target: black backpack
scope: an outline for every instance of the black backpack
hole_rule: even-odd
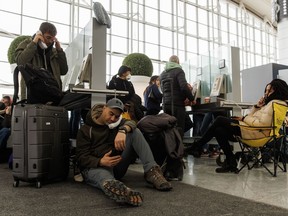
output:
[[[14,89],[13,104],[15,104],[18,98],[19,85],[18,76],[20,71],[24,80],[26,84],[27,90],[27,104],[35,104],[39,103],[43,104],[58,105],[61,100],[63,96],[63,93],[58,84],[56,80],[51,72],[43,68],[36,67],[28,63],[24,65],[19,65],[15,68],[14,73]]]

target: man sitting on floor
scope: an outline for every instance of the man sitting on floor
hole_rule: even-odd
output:
[[[146,181],[154,186],[157,190],[166,191],[173,189],[171,185],[164,177],[160,168],[156,163],[149,146],[141,132],[137,129],[134,121],[124,119],[120,119],[124,109],[123,103],[118,98],[113,98],[108,101],[106,105],[95,105],[87,115],[85,124],[80,129],[77,136],[77,141],[76,154],[78,163],[83,176],[87,184],[99,188],[110,198],[118,202],[124,202],[136,206],[140,206],[143,201],[143,197],[142,193],[131,189],[118,180],[122,178],[126,173],[131,162],[138,156],[143,164],[144,173],[144,177]],[[115,124],[119,119],[119,125],[115,127]],[[114,123],[114,128],[108,126]]]

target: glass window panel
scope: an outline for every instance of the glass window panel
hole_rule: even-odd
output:
[[[158,0],[145,0],[145,5],[153,8],[158,9]]]
[[[79,26],[81,27],[85,27],[89,21],[90,21],[92,16],[91,9],[81,8],[79,8]]]
[[[237,23],[233,20],[229,20],[229,32],[232,33],[236,33],[237,31]]]
[[[187,28],[186,26],[187,30],[187,34],[196,35],[197,35],[197,26],[196,22],[192,21],[187,21]]]
[[[128,22],[127,19],[114,16],[113,16],[111,20],[111,26],[117,27],[116,26],[119,28],[111,28],[111,31],[113,35],[122,36],[124,37],[128,37],[127,32],[128,34],[127,29]]]
[[[144,7],[141,5],[139,5],[135,3],[133,3],[133,9],[132,14],[133,12],[132,17],[132,18],[138,21],[138,20],[141,21],[143,20],[144,22],[144,14],[143,10],[144,12]]]
[[[186,4],[186,13],[187,19],[189,19],[195,21],[196,21],[196,7],[192,5],[188,4]]]
[[[224,44],[228,44],[229,43],[228,38],[228,33],[223,31],[219,34],[221,34],[221,43]]]
[[[198,5],[203,7],[207,8],[207,0],[200,0],[202,1],[198,0]]]
[[[187,36],[187,44],[186,48],[187,52],[196,53],[198,53],[198,49],[197,48],[198,44],[197,43],[197,39],[194,37]]]
[[[11,65],[8,63],[0,62],[1,74],[0,79],[0,83],[3,84],[10,84],[10,87],[7,87],[3,88],[3,90],[0,89],[1,94],[4,94],[4,92],[8,94],[13,94],[14,90],[13,79],[13,72],[11,70]]]
[[[97,2],[101,3],[103,7],[104,7],[106,11],[109,11],[110,9],[110,1],[104,0],[93,0],[93,2]],[[113,3],[114,5],[114,0]]]
[[[158,12],[157,10],[146,7],[145,8],[145,21],[151,23],[159,25],[158,24]]]
[[[233,18],[234,19],[238,18],[237,17],[237,12],[236,14],[237,10],[237,7],[235,5],[231,4],[229,4],[229,17]]]
[[[118,70],[120,66],[121,66],[124,59],[122,56],[111,55],[111,74],[112,76],[118,73]]]
[[[254,29],[255,33],[255,38],[254,36],[255,40],[255,41],[260,42],[261,42],[261,34],[260,30],[256,29]]]
[[[23,17],[22,30],[22,34],[25,35],[32,35],[36,33],[36,32],[39,28],[42,22],[44,22],[44,20],[41,20],[27,17]]]
[[[261,43],[255,42],[255,50],[257,53],[261,53],[262,55],[262,51],[261,47],[262,49]]]
[[[161,12],[160,13],[160,26],[166,27],[169,28],[173,29],[172,28],[172,15],[167,13]]]
[[[153,62],[152,60],[153,70],[153,74],[151,75],[160,75],[162,73],[163,69],[162,67],[161,69],[161,66],[159,62]]]
[[[183,50],[185,50],[185,36],[182,34],[178,34],[178,38],[176,33],[175,32],[174,39],[174,44],[177,44],[178,49]]]
[[[5,3],[2,2],[1,5],[1,10],[3,10],[16,13],[20,13],[21,11],[21,4],[22,0],[13,0],[8,1],[5,1]]]
[[[228,22],[227,18],[223,17],[222,16],[220,20],[221,24],[221,31],[228,31],[227,26],[228,26]]]
[[[127,46],[128,48],[127,40],[126,38],[122,38],[117,36],[112,36],[111,39],[111,52],[123,53],[127,53]]]
[[[224,15],[227,15],[227,2],[225,1],[219,1],[220,7],[220,13]]]
[[[48,10],[49,8],[48,16],[48,20],[69,25],[70,23],[70,5],[66,3],[64,3],[54,0],[49,0],[49,5]]]
[[[70,29],[70,27],[66,25],[58,24],[56,22],[55,26],[57,29],[57,36],[56,36],[60,43],[69,43]]]
[[[2,52],[0,52],[0,61],[8,61],[8,59],[7,55],[10,44],[12,42],[13,38],[5,37],[1,37],[0,35],[0,45]],[[2,71],[1,72],[2,74]]]
[[[168,61],[170,57],[174,54],[172,48],[165,47],[161,47],[160,45],[160,61]],[[164,66],[163,64],[163,70],[164,68],[165,64]]]
[[[28,1],[23,1],[23,14],[29,16],[38,17],[36,18],[46,19],[47,15],[47,0],[30,0]],[[50,2],[49,3],[50,5]],[[54,8],[53,9],[54,11]]]
[[[140,41],[137,41],[133,40],[132,45],[133,43],[131,53],[136,52],[140,53],[144,53],[144,43]]]
[[[128,1],[126,0],[116,0],[118,1],[113,1],[112,7],[112,11],[113,13],[117,13],[122,15],[129,16],[127,13],[127,7]]]
[[[172,1],[170,0],[164,0],[166,1],[160,0],[160,10],[163,11],[170,13],[172,13]]]
[[[145,54],[150,58],[154,59],[158,59],[159,57],[158,53],[159,47],[160,46],[148,43],[145,43]]]
[[[171,31],[163,30],[165,29],[160,29],[160,45],[163,46],[172,47],[172,33]]]
[[[179,1],[178,2],[178,15],[179,17],[184,18],[185,7],[183,2]]]
[[[133,39],[141,40],[142,41],[144,40],[143,36],[144,36],[143,30],[144,26],[143,24],[137,22],[133,22],[133,28],[132,32],[133,30],[132,36],[133,34]]]
[[[159,37],[158,28],[152,26],[146,25],[145,26],[145,41],[150,43],[159,44]]]
[[[198,8],[198,22],[204,24],[208,25],[206,24],[208,24],[207,17],[207,11],[200,8]]]
[[[21,34],[20,29],[21,31],[21,17],[18,15],[13,14],[0,11],[0,21],[1,19],[0,25],[0,29],[2,29],[7,32],[14,34]],[[9,22],[4,22],[4,20],[9,20]],[[13,26],[12,24],[13,22]]]
[[[237,37],[237,35],[233,34],[230,33],[230,43],[228,43],[232,46],[238,46]]]
[[[178,23],[175,21],[175,25],[177,25],[179,26],[175,29],[179,32],[184,33],[185,29],[184,22],[185,22],[183,18],[179,17],[178,16],[178,20],[176,17],[173,18],[177,19]]]
[[[208,39],[208,27],[205,25],[200,24],[198,25],[199,29],[198,34],[200,37]]]

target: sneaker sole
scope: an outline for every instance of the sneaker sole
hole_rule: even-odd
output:
[[[114,200],[117,202],[124,202],[133,206],[141,206],[143,202],[143,194],[140,192],[133,190],[129,188],[123,183],[117,180],[110,180],[106,182],[105,182],[103,186],[104,188],[104,192],[109,198]]]

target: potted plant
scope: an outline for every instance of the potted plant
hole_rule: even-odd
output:
[[[147,55],[140,53],[133,53],[126,56],[127,57],[123,60],[122,64],[127,66],[131,68],[131,82],[133,83],[135,90],[136,94],[137,94],[142,98],[142,102],[144,101],[143,97],[143,93],[148,84],[153,73],[153,65],[151,60]]]
[[[15,55],[15,53],[16,49],[21,42],[28,38],[31,38],[31,36],[23,35],[16,37],[11,43],[8,49],[7,55],[8,59],[8,61],[11,65],[16,64]]]

